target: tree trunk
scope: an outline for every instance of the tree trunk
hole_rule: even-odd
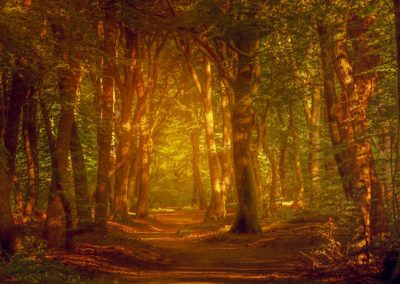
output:
[[[258,202],[258,211],[267,214],[267,212],[264,212],[264,196],[262,188],[261,177],[261,167],[259,157],[259,150],[261,142],[261,133],[262,131],[256,122],[253,126],[254,130],[256,133],[250,143],[252,159],[253,163],[255,179],[256,186],[257,190]]]
[[[30,90],[25,77],[20,73],[14,73],[13,76],[11,86],[11,92],[9,100],[9,105],[6,124],[5,130],[4,141],[4,145],[7,149],[9,153],[8,168],[9,179],[12,185],[15,189],[16,201],[16,214],[20,217],[22,217],[23,211],[22,196],[22,192],[20,192],[19,181],[15,173],[15,163],[18,140],[19,130],[22,108],[24,104],[26,97]]]
[[[108,196],[108,190],[110,166],[110,156],[112,136],[113,106],[114,84],[113,71],[114,73],[113,62],[116,52],[115,9],[116,0],[107,0],[105,4],[104,39],[104,51],[106,55],[104,60],[103,71],[103,88],[100,100],[101,110],[100,109],[101,114],[98,137],[98,160],[97,175],[96,194],[95,217],[95,225],[104,236],[107,232]]]
[[[200,152],[199,148],[200,144],[200,129],[193,129],[191,133],[192,153],[192,163],[193,185],[193,192],[192,205],[197,206],[201,209],[205,209],[207,206],[205,192],[203,184],[201,177],[200,168]]]
[[[397,66],[397,103],[398,119],[397,124],[398,122],[397,137],[398,141],[397,144],[396,155],[398,155],[400,138],[400,0],[393,0],[394,5],[394,9],[396,38],[396,52],[397,58],[396,56]],[[398,261],[391,280],[395,282],[400,280],[400,255],[399,253]],[[397,159],[395,160],[398,160],[398,156]]]
[[[206,221],[216,221],[225,217],[225,207],[222,203],[222,196],[219,163],[215,139],[214,118],[212,104],[212,86],[211,61],[205,56],[203,56],[204,72],[205,77],[201,91],[202,100],[204,112],[204,120],[208,158],[208,163],[210,172],[211,192],[211,197],[209,205],[207,209],[205,217]]]
[[[285,132],[282,132],[280,141],[279,158],[279,177],[280,181],[281,195],[283,199],[287,199],[288,198],[287,194],[286,181],[286,170],[285,165],[287,150],[287,146],[288,142],[287,138],[288,138]]]
[[[238,206],[236,219],[231,229],[232,232],[239,233],[256,233],[260,232],[260,228],[258,220],[257,199],[257,190],[250,146],[252,125],[253,121],[252,108],[252,96],[257,92],[259,83],[260,69],[258,59],[240,54],[238,55],[238,71],[235,79],[232,83],[232,87],[234,92],[234,101],[232,119],[233,149],[235,181],[238,199]],[[260,41],[251,39],[251,37],[247,38],[242,37],[237,40],[236,44],[239,49],[247,53],[254,54],[258,49]]]
[[[137,197],[136,190],[137,180],[139,161],[140,156],[139,153],[138,136],[138,132],[136,128],[131,138],[131,149],[130,168],[129,172],[128,191],[128,209],[129,211],[133,210],[132,205],[134,197]]]
[[[136,214],[139,218],[143,218],[148,216],[148,208],[149,192],[150,170],[150,152],[151,154],[150,145],[150,135],[147,123],[147,118],[145,113],[142,117],[140,127],[140,160],[140,169],[138,178],[139,182],[138,187],[139,185],[137,208]]]
[[[127,110],[128,106],[124,107],[123,105],[122,110],[121,121],[121,125],[119,133],[119,140],[116,158],[116,165],[114,195],[114,200],[115,204],[113,217],[115,221],[124,222],[128,221],[128,184],[130,164],[129,155],[130,155],[131,125],[130,117],[131,115],[131,109]]]
[[[0,79],[1,83],[0,88],[1,88],[0,105],[0,139],[1,143],[4,143],[4,134],[6,122],[7,113],[8,107],[7,103],[9,95],[8,94],[8,82],[7,77],[5,72],[0,69]]]
[[[384,191],[384,198],[386,204],[391,204],[393,190],[392,177],[391,157],[392,153],[392,136],[389,129],[390,125],[389,126],[389,121],[385,122],[381,133],[380,146],[384,155],[383,157],[384,161],[383,169],[384,173],[383,181]]]
[[[309,108],[306,100],[302,97],[302,103],[306,118],[307,125],[308,127],[309,141],[308,168],[310,176],[310,180],[311,188],[310,193],[311,201],[316,201],[315,196],[319,191],[319,173],[320,169],[319,160],[320,138],[320,110],[321,106],[320,99],[320,88],[316,88],[312,90],[311,103],[311,109]]]
[[[45,236],[50,245],[58,243],[58,235],[62,228],[62,214],[60,214],[60,202],[65,215],[65,247],[68,251],[73,248],[73,221],[72,204],[68,187],[68,180],[67,176],[69,152],[71,139],[71,135],[74,116],[75,101],[77,93],[77,89],[80,78],[79,67],[71,65],[68,69],[59,70],[59,88],[61,103],[61,107],[58,125],[57,135],[54,152],[56,167],[54,170],[54,175],[55,187],[51,187],[47,212],[47,216],[45,226]]]
[[[341,149],[342,139],[340,132],[339,117],[340,113],[338,109],[338,101],[335,84],[335,75],[333,67],[333,56],[330,50],[331,44],[331,37],[327,29],[323,23],[318,23],[317,30],[320,44],[323,80],[323,90],[330,136],[332,145],[334,148],[335,152],[334,156],[340,178],[342,182],[342,186],[347,196],[349,196],[350,188],[350,184],[347,177],[350,175],[350,171],[347,166],[348,164],[345,160],[344,153]]]
[[[39,94],[39,100],[42,116],[43,121],[48,142],[52,170],[51,173],[51,179],[49,200],[48,205],[52,206],[50,209],[48,206],[47,211],[51,210],[53,216],[52,221],[58,226],[56,227],[61,227],[62,222],[63,224],[65,218],[61,200],[58,195],[52,193],[57,192],[56,181],[56,177],[55,170],[57,166],[57,162],[55,154],[56,140],[52,130],[51,123],[45,101],[44,100],[43,95],[40,89]],[[62,230],[46,230],[45,228],[43,235],[44,239],[49,240],[49,239],[58,240],[62,240]],[[54,243],[49,245],[55,245]],[[50,202],[50,198],[52,199]],[[55,217],[58,216],[58,218]],[[47,217],[46,220],[47,223]]]
[[[338,143],[343,149],[341,155],[335,156],[341,176],[345,181],[344,186],[347,196],[352,198],[359,203],[363,219],[365,243],[367,247],[375,236],[382,235],[387,232],[387,223],[383,208],[382,188],[377,177],[371,147],[367,137],[367,110],[369,98],[375,93],[378,79],[378,75],[370,70],[379,64],[380,57],[375,47],[371,43],[369,28],[375,18],[371,16],[360,17],[353,15],[345,23],[342,19],[338,19],[335,31],[333,45],[333,55],[329,56],[329,36],[323,24],[319,23],[318,30],[320,38],[323,63],[325,93],[328,109],[328,118],[335,113],[335,117],[331,118],[336,123],[332,125],[338,129],[331,129],[332,143]],[[334,97],[334,87],[328,64],[329,58],[333,64],[334,69],[341,87],[341,93],[338,98]],[[354,55],[351,62],[347,50],[347,38],[351,39]]]
[[[32,87],[23,109],[23,131],[24,147],[27,164],[27,169],[28,185],[25,202],[24,213],[25,218],[29,220],[32,214],[35,210],[37,205],[38,200],[39,184],[39,173],[37,141],[38,137],[37,122],[37,100],[34,96],[34,91]]]
[[[78,230],[85,230],[91,227],[93,221],[92,219],[89,201],[88,183],[85,159],[77,128],[77,124],[74,117],[71,132],[70,147],[70,151],[72,166],[74,182],[75,193],[77,214],[78,216]]]
[[[270,211],[275,211],[276,209],[276,197],[277,193],[278,169],[277,160],[276,162],[275,156],[272,150],[269,148],[268,143],[268,130],[266,124],[266,122],[263,123],[265,123],[264,127],[263,125],[261,131],[261,136],[260,141],[261,139],[262,148],[271,166],[271,182],[269,206]]]
[[[210,202],[205,215],[205,221],[216,221],[225,218],[225,210],[224,197],[221,186],[221,179],[219,162],[215,139],[215,134],[214,117],[212,103],[212,84],[211,61],[206,55],[203,55],[203,70],[204,78],[202,81],[193,65],[190,56],[191,50],[188,44],[185,49],[182,42],[177,41],[177,44],[185,55],[188,68],[197,89],[201,97],[203,106],[204,125],[205,129],[207,150],[207,155],[210,174],[211,194]]]
[[[231,89],[227,86],[220,80],[221,90],[221,107],[223,123],[223,150],[221,154],[220,164],[222,169],[221,184],[221,199],[222,207],[226,207],[226,201],[229,191],[231,191],[233,183],[232,178],[233,178],[232,157],[232,116],[231,112],[232,102],[232,98]]]
[[[304,179],[302,171],[300,151],[300,148],[298,140],[298,133],[296,125],[295,108],[294,102],[292,100],[289,104],[289,125],[291,133],[294,156],[294,163],[296,179],[296,184],[297,186],[295,196],[295,200],[296,204],[302,206],[304,199]]]
[[[117,166],[115,178],[115,201],[114,199],[115,205],[113,213],[114,220],[124,222],[128,220],[128,190],[129,180],[130,158],[132,124],[131,119],[133,97],[134,95],[134,64],[136,59],[138,46],[138,37],[128,29],[125,30],[126,44],[125,53],[126,65],[124,71],[124,83],[120,90],[121,104],[121,116],[119,124],[117,158],[116,164]]]
[[[0,143],[0,184],[2,185],[2,189],[0,191],[0,248],[4,250],[10,254],[14,254],[20,247],[20,241],[17,229],[14,223],[12,214],[10,201],[11,183],[9,179],[8,172],[8,165],[9,157],[8,150]]]

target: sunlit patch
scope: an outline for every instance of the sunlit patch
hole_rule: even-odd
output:
[[[283,206],[292,206],[294,203],[294,201],[282,201],[281,204]]]

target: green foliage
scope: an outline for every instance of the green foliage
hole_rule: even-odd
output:
[[[66,266],[56,260],[48,259],[46,255],[47,249],[45,242],[35,237],[25,236],[23,240],[23,245],[24,249],[17,254],[13,256],[8,260],[0,260],[0,280],[7,282],[30,283],[80,283],[84,278],[84,274],[71,267]]]

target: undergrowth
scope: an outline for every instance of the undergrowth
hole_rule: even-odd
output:
[[[71,267],[66,266],[59,262],[47,259],[46,256],[47,247],[44,241],[34,237],[26,237],[23,239],[24,249],[13,256],[3,256],[0,260],[0,283],[81,283],[84,278],[83,273]]]

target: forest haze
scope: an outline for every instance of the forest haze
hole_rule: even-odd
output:
[[[286,0],[282,1],[240,0],[0,0],[0,282],[35,283],[111,283],[145,281],[178,282],[217,282],[264,283],[274,281],[305,281],[365,283],[400,282],[400,0]]]

